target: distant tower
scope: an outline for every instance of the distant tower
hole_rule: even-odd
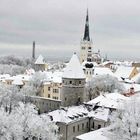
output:
[[[77,105],[83,102],[84,101],[85,85],[85,76],[76,53],[74,53],[69,63],[64,71],[63,75],[62,76],[62,81],[61,96],[62,106],[68,106]]]
[[[80,58],[80,63],[82,63],[87,60],[87,59],[92,57],[92,42],[90,38],[89,31],[89,21],[88,12],[88,8],[87,10],[86,21],[85,25],[84,36],[81,42]]]
[[[32,52],[32,59],[35,60],[35,41],[33,41],[33,45]]]
[[[44,58],[42,55],[39,55],[39,56],[35,62],[35,70],[38,71],[45,71],[45,66],[46,68]]]

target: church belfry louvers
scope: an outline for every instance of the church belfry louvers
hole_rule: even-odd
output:
[[[86,21],[85,25],[84,36],[81,42],[80,57],[80,63],[84,63],[83,62],[88,60],[86,59],[91,59],[92,57],[92,42],[90,38],[89,29],[89,21],[88,8],[87,10]]]

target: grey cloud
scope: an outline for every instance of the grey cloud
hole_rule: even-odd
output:
[[[88,4],[85,0],[46,0],[0,0],[0,42],[8,45],[7,46],[21,54],[22,50],[28,52],[28,47],[30,51],[30,45],[34,39],[40,46],[40,50],[38,50],[38,53],[44,52],[44,51],[53,53],[56,49],[60,53],[63,51],[70,55],[73,50],[78,51],[80,43],[80,39],[82,38],[84,29],[86,9],[88,5],[89,9],[90,21],[90,32],[93,42],[95,46],[94,50],[100,49],[104,55],[107,53],[112,56],[114,55],[123,57],[124,55],[120,53],[124,47],[128,51],[127,56],[130,57],[129,49],[132,45],[134,49],[130,51],[134,53],[139,57],[139,56],[136,52],[140,44],[139,40],[140,32],[140,8],[139,10],[140,0],[118,0],[114,1],[110,0],[102,1],[104,0],[88,0]],[[19,49],[14,49],[10,44],[16,45]],[[2,53],[6,53],[6,49],[3,49]],[[0,51],[3,48],[1,44]],[[114,51],[114,47],[117,49]]]

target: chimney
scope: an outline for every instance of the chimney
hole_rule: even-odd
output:
[[[32,52],[32,59],[35,59],[35,41],[33,41],[33,45]]]

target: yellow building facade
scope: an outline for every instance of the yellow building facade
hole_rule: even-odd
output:
[[[53,99],[56,100],[60,100],[60,95],[62,84],[61,83],[47,82],[45,84],[44,82],[41,92],[41,96],[47,98]]]

